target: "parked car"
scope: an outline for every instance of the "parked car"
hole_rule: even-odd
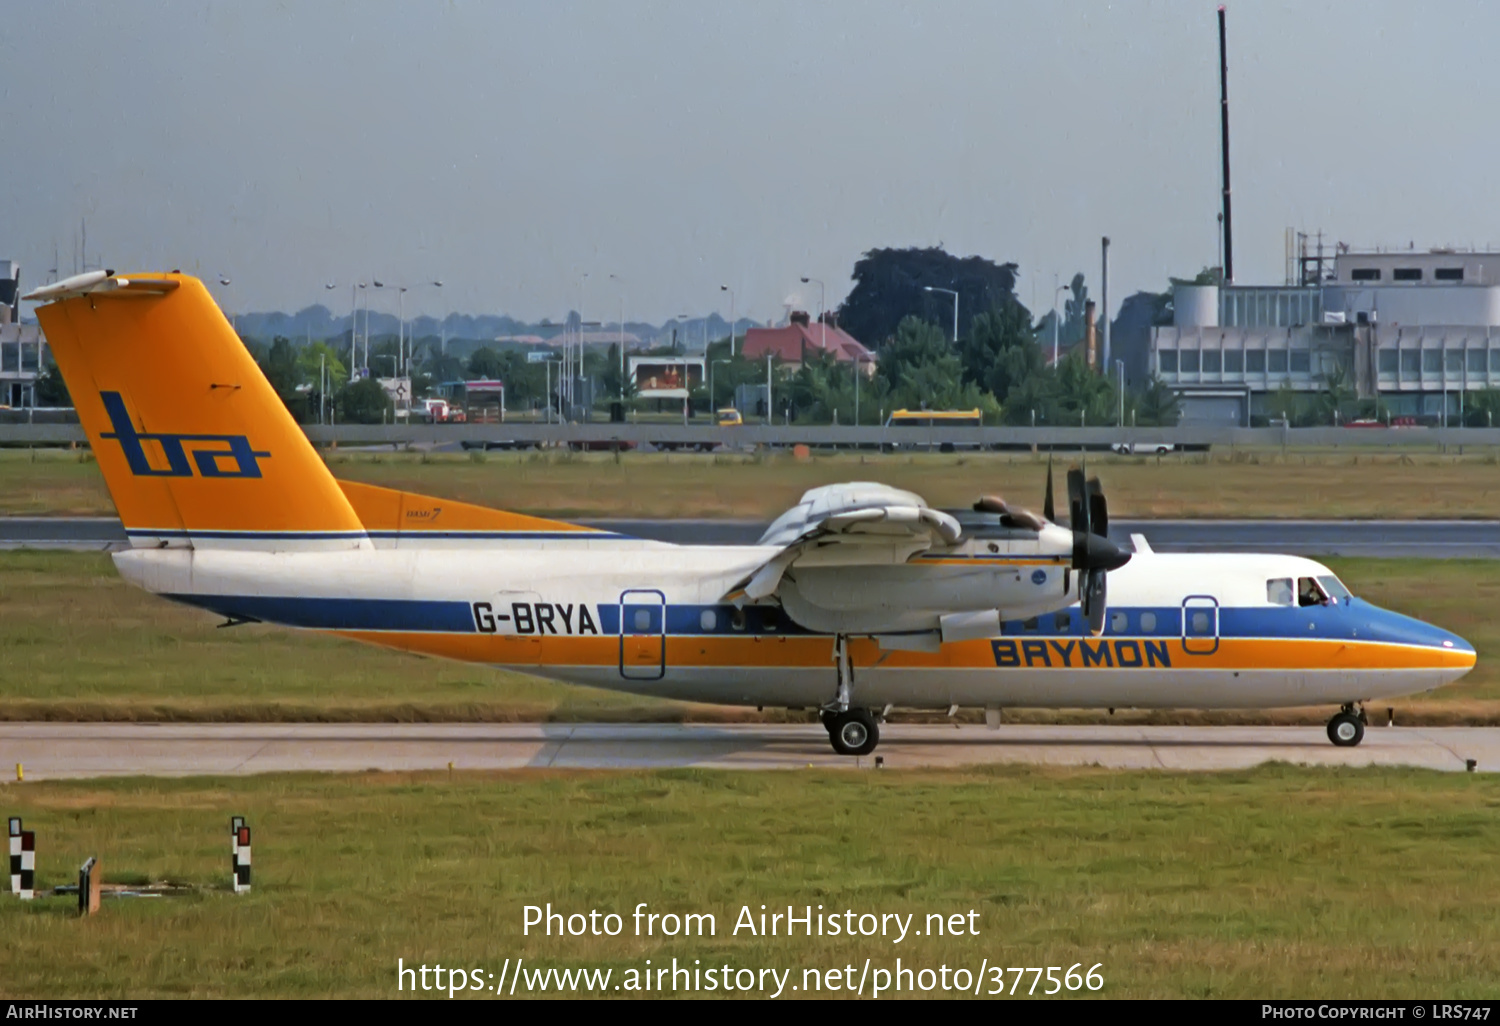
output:
[[[1123,455],[1140,454],[1161,455],[1175,451],[1176,445],[1169,443],[1131,443],[1122,442],[1112,444],[1111,448],[1115,453]]]

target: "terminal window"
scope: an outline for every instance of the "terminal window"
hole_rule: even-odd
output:
[[[1270,374],[1287,374],[1288,362],[1288,352],[1284,350],[1267,350],[1267,369]]]
[[[1186,373],[1197,373],[1199,370],[1199,352],[1196,350],[1184,350],[1179,352],[1179,364],[1181,372]]]
[[[1299,373],[1304,374],[1310,372],[1310,352],[1307,350],[1292,350],[1290,353],[1290,369],[1292,373]]]
[[[1421,281],[1423,276],[1422,269],[1418,268],[1396,268],[1393,272],[1393,280],[1398,281]]]
[[[1420,376],[1422,368],[1422,351],[1417,349],[1407,349],[1400,352],[1400,360],[1401,372],[1403,376]]]
[[[1422,350],[1422,369],[1424,373],[1435,374],[1442,373],[1442,351],[1433,349]]]
[[[1226,373],[1238,374],[1244,372],[1244,352],[1239,350],[1228,350],[1223,353],[1223,366]]]
[[[1489,350],[1489,368],[1492,373],[1500,374],[1500,348]]]
[[[1444,281],[1460,281],[1464,280],[1464,267],[1454,267],[1450,268],[1437,268],[1433,271],[1435,280]]]
[[[1468,349],[1466,353],[1467,370],[1471,373],[1483,374],[1486,370],[1487,360],[1486,351],[1481,349]]]
[[[1257,374],[1264,373],[1266,369],[1266,354],[1264,350],[1250,350],[1245,352],[1245,368],[1247,373],[1253,373]]]
[[[1463,350],[1454,349],[1446,350],[1445,366],[1448,373],[1455,374],[1461,374],[1463,371]]]
[[[1215,351],[1203,351],[1201,356],[1202,362],[1202,369],[1204,373],[1220,373],[1222,364],[1222,352],[1214,350]]]
[[[1351,272],[1351,279],[1357,281],[1377,281],[1381,280],[1381,271],[1377,268],[1354,268]]]
[[[1160,372],[1166,374],[1173,374],[1177,373],[1178,367],[1178,355],[1176,351],[1172,350],[1164,350],[1159,352],[1159,362]]]
[[[1378,370],[1380,374],[1394,376],[1398,370],[1398,359],[1400,354],[1394,349],[1379,350],[1378,359]]]

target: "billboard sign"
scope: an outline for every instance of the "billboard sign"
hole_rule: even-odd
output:
[[[702,388],[705,380],[705,358],[701,356],[643,356],[630,358],[629,364],[631,377],[640,398],[686,399],[691,390]]]

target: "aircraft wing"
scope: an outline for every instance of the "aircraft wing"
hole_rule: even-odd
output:
[[[775,594],[786,571],[793,566],[854,566],[899,564],[938,545],[953,544],[959,537],[962,529],[955,517],[919,503],[880,501],[886,497],[876,495],[849,508],[826,510],[808,508],[806,520],[799,524],[794,522],[779,530],[774,526],[763,541],[782,542],[780,550],[732,589],[730,595],[740,593],[754,602]]]

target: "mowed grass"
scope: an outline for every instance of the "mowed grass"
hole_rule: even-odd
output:
[[[0,997],[125,998],[187,996],[397,997],[397,960],[498,974],[508,958],[541,967],[611,969],[613,983],[644,963],[786,969],[800,988],[803,969],[908,968],[1102,965],[1103,997],[1490,998],[1500,997],[1500,861],[1500,782],[1493,776],[1379,769],[1306,769],[1281,765],[1232,774],[1183,774],[1009,768],[961,773],[864,771],[441,774],[58,782],[3,787],[0,801],[38,835],[39,884],[71,883],[85,856],[99,857],[106,881],[171,880],[204,888],[194,896],[144,900],[106,898],[99,916],[78,920],[72,896],[0,903]],[[764,938],[732,933],[741,906],[915,915],[977,912],[978,936]],[[554,911],[620,913],[626,930],[618,938],[523,936],[523,906],[552,904]],[[652,913],[714,913],[714,937],[634,937],[629,913],[642,901]],[[228,894],[227,820],[247,815],[254,837],[254,889],[248,897]]]
[[[915,491],[937,506],[966,506],[981,494],[999,493],[1014,503],[1041,509],[1046,459],[1030,454],[819,455],[801,462],[789,456],[630,454],[513,453],[451,454],[326,452],[331,469],[339,477],[510,510],[555,517],[689,517],[771,519],[796,502],[806,489],[845,480],[874,480]],[[1492,518],[1500,513],[1500,452],[1471,450],[1466,456],[1422,450],[1215,450],[1210,454],[1176,454],[1158,458],[1091,454],[1087,464],[1103,478],[1115,517],[1296,518]],[[113,515],[115,510],[96,466],[88,452],[0,452],[0,515]]]
[[[215,615],[160,599],[124,583],[106,555],[92,553],[0,552],[0,720],[354,720],[358,721],[687,720],[756,719],[754,710],[676,703],[548,682],[528,675],[410,655],[314,633],[254,624],[220,630]],[[1329,563],[1362,598],[1455,631],[1475,644],[1480,656],[1475,670],[1461,682],[1432,693],[1390,703],[1407,723],[1500,723],[1500,564],[1494,561],[1339,559]],[[1123,712],[1112,722],[1321,722],[1329,712],[1323,707],[1301,711],[1229,713]],[[1061,712],[1021,710],[1007,716],[1017,721],[1101,719],[1102,711]],[[767,710],[763,718],[786,718],[782,710]]]

